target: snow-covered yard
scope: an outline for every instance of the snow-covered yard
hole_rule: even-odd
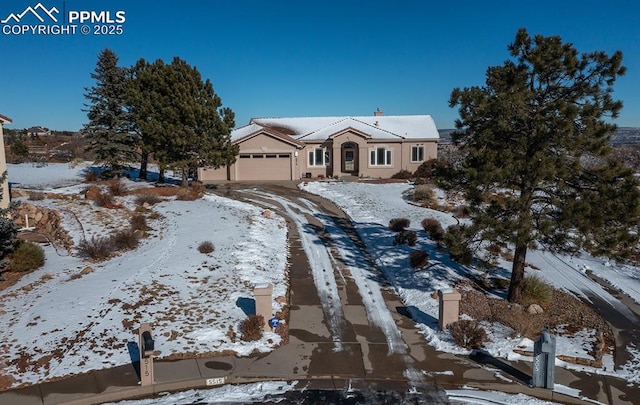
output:
[[[240,341],[239,324],[249,312],[254,284],[271,283],[274,287],[274,297],[286,296],[286,224],[278,215],[263,215],[263,211],[253,206],[218,196],[206,195],[201,200],[179,201],[171,198],[152,206],[147,216],[148,225],[152,228],[137,249],[96,264],[79,258],[76,252],[67,253],[46,246],[46,266],[25,276],[16,284],[0,292],[0,344],[8,364],[7,373],[16,378],[15,384],[41,382],[51,378],[129,363],[134,355],[138,326],[144,322],[152,323],[155,336],[161,337],[160,358],[177,354],[233,351],[241,355],[270,350],[280,342],[280,336],[267,332],[259,342]],[[84,237],[102,236],[128,225],[128,219],[135,206],[133,196],[115,197],[125,207],[121,209],[98,208],[91,201],[48,198],[44,200],[26,202],[65,209],[77,218],[65,217],[63,224],[77,243]],[[54,190],[58,194],[79,195],[86,185],[78,185],[82,168],[56,164],[37,169],[29,165],[9,165],[10,180],[23,186],[49,190],[58,185],[65,185]],[[211,241],[216,249],[211,254],[201,254],[196,247],[203,241]],[[127,188],[146,187],[150,185],[126,180]],[[273,311],[281,310],[281,304],[274,300]]]
[[[7,372],[17,378],[15,384],[32,383],[80,372],[129,363],[135,353],[136,329],[142,321],[154,324],[154,334],[162,337],[161,358],[177,354],[233,351],[241,355],[272,349],[279,341],[279,335],[268,333],[257,343],[239,341],[239,322],[245,317],[255,283],[273,283],[274,297],[285,296],[287,248],[285,219],[238,201],[208,194],[196,201],[178,201],[170,197],[152,207],[147,221],[152,229],[137,249],[97,264],[47,246],[46,266],[22,278],[17,284],[0,292],[0,328],[4,331],[0,343],[9,364]],[[458,221],[450,214],[410,205],[402,196],[413,186],[409,184],[380,184],[317,182],[301,185],[302,189],[332,200],[348,214],[371,255],[403,301],[429,344],[446,352],[465,353],[448,334],[437,329],[438,301],[431,296],[437,290],[450,288],[460,280],[483,273],[480,269],[458,265],[419,229],[422,218],[433,217],[446,227]],[[587,268],[640,302],[640,284],[636,268],[589,257],[565,257],[532,251],[527,259],[547,281],[578,296],[597,296],[617,306],[620,302],[583,274]],[[405,350],[380,296],[378,283],[367,273],[368,263],[350,253],[356,250],[333,219],[321,214],[310,200],[295,206],[273,195],[267,195],[286,210],[301,231],[311,215],[323,225],[361,293],[369,320],[384,332],[391,353]],[[79,197],[75,203],[56,198],[27,202],[66,210],[75,214],[64,217],[64,225],[76,242],[94,235],[104,235],[126,225],[135,205],[133,196],[117,197],[124,209],[102,209]],[[81,174],[83,166],[51,165],[40,169],[27,165],[9,165],[10,181],[26,187],[78,196],[85,188]],[[330,269],[337,259],[330,251],[309,248],[319,243],[313,232],[300,232],[336,346],[340,348],[339,327],[330,322],[340,318],[341,305]],[[429,270],[417,272],[409,266],[408,246],[394,246],[388,220],[398,217],[408,218],[420,236],[417,248],[429,251]],[[513,349],[532,350],[532,340],[514,336],[510,328],[487,324],[490,339],[485,350],[496,356],[511,359],[525,359]],[[572,335],[558,335],[558,354],[583,355],[595,331],[581,331]],[[637,383],[640,357],[637,349],[629,348],[634,358],[614,373],[610,354],[604,357],[607,372]],[[208,255],[196,250],[202,241],[211,241],[216,249]],[[125,180],[128,188],[151,187],[148,183]],[[499,262],[500,272],[508,274],[509,262]],[[559,360],[558,365],[586,369]],[[281,308],[278,300],[273,300],[273,312]],[[587,372],[605,372],[587,367]]]
[[[420,226],[421,221],[428,217],[438,219],[444,228],[457,222],[451,214],[419,207],[408,203],[403,197],[413,186],[408,183],[375,184],[334,182],[301,183],[301,189],[324,197],[334,202],[350,216],[356,229],[371,253],[375,255],[378,265],[410,311],[429,344],[440,350],[455,353],[467,352],[455,344],[448,332],[440,331],[437,326],[438,312],[438,300],[431,295],[438,290],[451,288],[459,281],[471,275],[480,276],[484,271],[456,263],[446,254],[435,248],[435,243],[426,237]],[[624,264],[619,264],[587,256],[573,257],[560,256],[541,251],[532,251],[526,260],[540,270],[538,274],[555,286],[581,297],[598,296],[615,307],[623,306],[603,288],[585,275],[584,270],[589,269],[631,296],[636,302],[640,302],[640,274],[635,267]],[[388,227],[390,219],[400,217],[408,218],[411,222],[411,228],[422,235],[416,248],[427,250],[430,256],[428,270],[417,272],[409,265],[408,253],[411,249],[406,246],[393,246],[393,234]],[[484,348],[493,355],[513,360],[531,359],[514,352],[514,348],[533,352],[533,341],[523,337],[513,337],[513,330],[498,324],[485,324],[490,340]],[[604,369],[598,369],[566,363],[557,359],[556,365],[594,372],[612,374],[637,383],[640,359],[635,348],[630,346],[629,352],[636,355],[621,369],[614,371],[612,355],[605,355],[603,361]],[[557,353],[569,356],[587,357],[586,352],[593,342],[595,331],[580,331],[572,335],[557,335]],[[507,276],[510,263],[500,259],[498,266]]]

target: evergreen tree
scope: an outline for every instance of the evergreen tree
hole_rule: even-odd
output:
[[[230,108],[222,108],[221,98],[216,95],[209,79],[203,82],[200,73],[177,56],[169,65],[160,60],[150,64],[143,60],[138,61],[133,70],[133,80],[129,87],[128,98],[135,123],[140,132],[140,149],[145,153],[152,153],[162,170],[166,168],[178,169],[182,171],[182,185],[186,186],[189,169],[204,166],[220,167],[233,161],[238,152],[238,147],[231,144],[230,131],[234,125],[234,115]]]
[[[94,151],[98,160],[103,161],[114,170],[121,168],[122,164],[135,158],[134,142],[135,140],[131,133],[131,122],[130,115],[126,107],[126,93],[128,77],[128,68],[118,67],[118,57],[113,51],[107,48],[99,54],[96,69],[90,76],[96,81],[95,87],[85,88],[85,97],[88,101],[87,115],[89,123],[85,125],[84,129],[88,143],[87,150]]]
[[[554,251],[575,254],[585,250],[593,254],[623,257],[636,247],[638,236],[638,220],[640,211],[638,182],[631,171],[610,158],[609,140],[616,127],[605,121],[606,117],[616,118],[623,104],[612,98],[613,85],[617,77],[625,73],[621,51],[609,56],[603,52],[579,54],[571,43],[563,43],[560,37],[531,36],[521,28],[509,48],[512,59],[486,70],[486,86],[452,90],[450,107],[459,106],[459,114],[453,139],[466,156],[456,172],[456,184],[464,190],[469,200],[473,224],[467,230],[482,239],[507,243],[515,249],[508,299],[512,302],[520,301],[527,250],[540,247]]]
[[[12,211],[11,205],[9,208],[3,209],[0,208],[0,270],[2,270],[7,264],[6,256],[12,252],[15,248],[17,240],[17,230],[13,221],[10,215]],[[0,177],[0,201],[2,198],[4,185],[6,185],[7,171],[5,171]]]

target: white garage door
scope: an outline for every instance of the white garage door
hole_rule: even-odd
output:
[[[291,180],[291,153],[280,153],[278,154],[240,154],[237,163],[237,168],[238,172],[237,179],[241,181],[266,180]]]

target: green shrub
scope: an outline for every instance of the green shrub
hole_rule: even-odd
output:
[[[455,342],[460,346],[470,349],[479,349],[483,347],[484,342],[488,341],[488,337],[485,330],[477,321],[471,320],[460,320],[449,325],[448,328]]]
[[[251,315],[243,321],[240,328],[242,335],[241,339],[244,341],[256,341],[261,339],[263,333],[264,323],[265,321],[263,315]]]
[[[439,243],[443,241],[445,233],[439,221],[433,218],[424,218],[421,224],[425,232],[428,233],[431,239]]]
[[[392,231],[396,232],[400,232],[405,230],[410,224],[410,220],[406,218],[392,218],[389,223],[389,227]]]
[[[211,241],[205,241],[201,243],[200,243],[197,249],[201,253],[206,254],[211,253],[216,249]]]
[[[78,250],[81,256],[88,257],[95,260],[99,260],[108,258],[112,253],[114,247],[112,239],[107,237],[99,237],[93,236],[90,241],[84,239],[80,242],[78,246]]]
[[[519,303],[523,305],[537,304],[542,305],[549,303],[553,296],[553,289],[549,284],[539,277],[534,275],[524,277],[522,284],[522,292],[521,299]]]
[[[122,196],[126,194],[127,190],[127,189],[124,183],[118,179],[113,179],[108,182],[107,185],[111,195],[116,196]]]
[[[99,207],[110,207],[114,205],[114,203],[113,196],[108,192],[99,192],[96,196],[95,200],[95,204]]]
[[[450,254],[451,258],[460,263],[466,265],[470,264],[473,258],[473,254],[469,246],[469,241],[467,233],[466,235],[467,228],[462,225],[454,225],[449,227],[448,227],[444,237],[444,241]]]
[[[436,179],[447,166],[445,162],[440,161],[436,159],[431,159],[421,164],[415,172],[414,177],[418,178],[422,178],[428,180],[432,180]]]
[[[41,246],[35,244],[27,241],[20,241],[16,249],[11,255],[10,270],[18,272],[24,272],[31,271],[43,266],[45,262],[45,256],[44,251]]]
[[[396,179],[409,179],[412,177],[412,173],[410,171],[404,170],[400,170],[400,171],[392,175],[391,178]]]
[[[113,245],[116,250],[131,250],[136,248],[139,244],[139,240],[134,230],[129,228],[117,232],[111,236],[111,240]]]
[[[136,196],[135,200],[135,204],[138,205],[142,205],[146,203],[148,205],[153,205],[162,201],[162,199],[156,195],[151,193],[141,193]]]
[[[146,218],[143,214],[137,213],[132,216],[130,221],[131,229],[135,230],[144,231],[148,230],[147,222]]]
[[[416,250],[418,251],[412,251],[410,254],[410,259],[411,267],[416,268],[422,268],[428,265],[429,260],[429,256],[427,252],[420,250]]]

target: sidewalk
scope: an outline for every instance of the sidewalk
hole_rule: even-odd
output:
[[[606,404],[632,404],[640,395],[640,389],[627,386],[625,381],[604,376],[592,375],[556,368],[556,384],[578,391],[591,401],[579,399],[559,392],[527,386],[531,373],[531,362],[512,362],[480,356],[458,356],[437,351],[426,343],[415,327],[415,322],[404,315],[404,306],[392,290],[383,288],[383,297],[407,346],[403,353],[390,353],[384,334],[370,323],[357,288],[349,277],[340,278],[339,289],[344,315],[341,337],[342,350],[336,351],[310,271],[310,267],[294,226],[290,226],[290,342],[268,354],[240,358],[232,356],[154,362],[155,386],[140,387],[134,366],[130,364],[0,393],[0,404],[15,405],[94,404],[150,396],[157,393],[195,388],[210,388],[217,385],[279,380],[299,381],[298,388],[344,390],[348,387],[359,390],[408,392],[412,388],[421,393],[427,403],[449,403],[444,389],[474,388],[512,393],[520,393],[556,402],[570,404],[593,404],[593,400]],[[410,368],[417,375],[407,375]]]

